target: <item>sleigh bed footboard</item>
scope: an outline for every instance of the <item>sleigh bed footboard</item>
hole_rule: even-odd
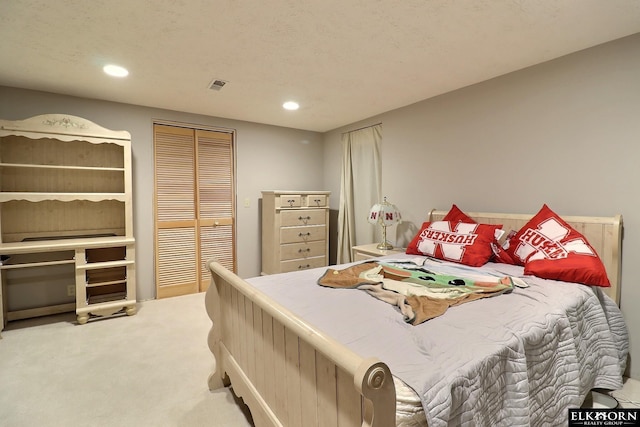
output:
[[[213,323],[207,341],[215,359],[214,371],[209,378],[209,388],[214,389],[231,384],[235,392],[250,408],[256,427],[269,426],[340,426],[387,427],[395,424],[395,390],[391,373],[385,364],[374,358],[364,358],[314,328],[212,259],[208,264],[213,280],[205,297],[206,310]]]

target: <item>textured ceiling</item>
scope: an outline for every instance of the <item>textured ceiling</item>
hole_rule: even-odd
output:
[[[284,0],[255,1],[221,0],[0,0],[0,85],[18,87],[317,131],[327,131],[390,110],[618,38],[640,32],[640,1],[636,0]],[[131,74],[125,79],[112,79],[100,71],[106,62],[126,66]],[[294,112],[282,110],[282,102],[292,99],[300,103],[301,108]],[[221,91],[207,89],[214,78],[229,81]]]

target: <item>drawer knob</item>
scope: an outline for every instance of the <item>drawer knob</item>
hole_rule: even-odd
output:
[[[299,264],[298,269],[305,269],[310,268],[310,265],[308,264],[306,265],[300,265]]]
[[[310,252],[310,248],[302,249],[302,248],[298,250],[299,253],[308,252]]]
[[[319,206],[321,202],[321,199],[314,199],[314,202],[317,203],[315,204]]]
[[[303,221],[305,222],[311,220],[311,217],[309,216],[305,217],[299,216],[298,220]]]
[[[299,233],[299,237],[308,237],[312,234],[309,232],[305,233]]]
[[[288,199],[287,202],[289,203],[290,207],[293,207],[293,205],[295,201],[295,199]]]

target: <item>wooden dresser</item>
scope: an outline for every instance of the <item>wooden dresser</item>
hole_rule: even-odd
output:
[[[0,120],[0,290],[0,329],[9,321],[75,310],[79,324],[86,323],[90,317],[100,317],[122,312],[132,316],[136,311],[135,257],[135,241],[133,233],[130,132],[108,130],[83,118],[60,114],[50,114],[19,121]],[[18,294],[27,295],[27,302],[10,298]]]
[[[328,265],[329,207],[329,191],[262,191],[262,274],[270,274],[295,271]]]

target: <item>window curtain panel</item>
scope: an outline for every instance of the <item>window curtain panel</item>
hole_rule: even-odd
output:
[[[368,223],[367,218],[371,207],[381,200],[381,158],[382,124],[376,125],[342,134],[343,155],[340,202],[338,220],[338,234],[337,257],[338,263],[351,262],[351,247],[355,245],[372,243],[378,240],[377,235],[379,228]]]

